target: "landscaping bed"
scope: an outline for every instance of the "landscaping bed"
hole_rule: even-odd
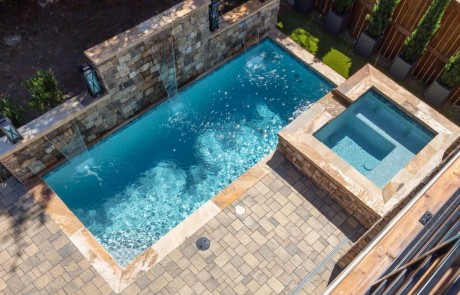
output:
[[[347,78],[353,74],[368,62],[387,75],[389,75],[388,71],[391,61],[380,56],[378,61],[374,58],[367,59],[359,54],[355,48],[353,37],[346,31],[337,36],[333,36],[325,31],[324,20],[316,10],[311,11],[308,16],[304,16],[296,11],[285,1],[281,1],[279,10],[277,28],[320,60],[344,77]],[[419,80],[411,76],[402,81],[398,82],[413,94],[424,101],[424,94],[426,90],[426,86]],[[448,100],[440,106],[435,108],[453,122],[460,126],[460,108],[453,105]]]
[[[288,5],[286,1],[281,1],[277,27],[292,39],[327,65],[346,78],[353,74],[368,62],[365,58],[361,57],[354,47],[351,37],[345,32],[337,36],[333,36],[326,32],[322,21],[319,14],[315,11],[311,12],[308,17],[306,17],[295,11],[292,7]]]
[[[84,50],[104,41],[183,1],[181,0],[69,0],[55,1],[43,7],[38,2],[45,3],[46,0],[0,1],[0,19],[2,23],[0,27],[0,91],[0,97],[10,97],[14,104],[26,106],[31,97],[23,85],[24,81],[32,76],[37,70],[51,68],[54,72],[65,97],[69,98],[85,90],[85,85],[78,71],[78,66],[86,61]],[[221,13],[228,11],[247,1],[245,0],[224,0],[221,4]],[[18,34],[22,37],[20,43],[16,46],[11,47],[6,45],[4,37]],[[26,110],[26,122],[40,114],[34,111]]]

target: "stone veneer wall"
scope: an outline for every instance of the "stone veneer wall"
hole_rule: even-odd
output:
[[[236,53],[242,50],[245,40],[253,40],[255,36],[264,36],[275,27],[280,0],[271,0],[261,3],[257,0],[249,0],[248,4],[253,4],[247,8],[231,11],[221,18],[221,29],[215,32],[209,32],[208,8],[209,0],[186,1],[134,28],[141,31],[144,26],[163,24],[146,36],[134,36],[132,40],[126,37],[130,33],[123,33],[105,42],[118,42],[122,40],[121,48],[113,53],[101,52],[106,56],[102,59],[92,61],[108,93],[84,109],[84,111],[69,122],[39,137],[20,149],[2,158],[1,162],[18,178],[23,181],[31,178],[54,166],[63,156],[53,143],[65,141],[68,137],[72,137],[78,128],[86,144],[91,143],[123,123],[164,98],[167,94],[158,70],[162,69],[163,76],[169,80],[174,73],[168,69],[173,65],[171,50],[174,50],[177,80],[178,87],[183,86]],[[183,15],[176,10],[185,9],[192,1],[197,7]],[[180,15],[165,24],[161,22],[175,14]]]
[[[437,173],[456,153],[460,152],[460,138],[455,141],[445,152],[442,162],[406,197],[402,200],[384,216],[380,216],[351,194],[347,193],[345,189],[341,188],[339,184],[325,174],[317,167],[300,153],[286,141],[280,137],[277,149],[279,151],[300,171],[306,175],[322,189],[329,193],[332,198],[349,213],[356,217],[359,222],[368,229],[338,261],[337,263],[340,267],[344,268],[352,262],[364,248],[368,246],[371,242],[389,223],[415,196]]]
[[[350,193],[336,181],[327,175],[313,163],[299,152],[283,138],[279,137],[277,149],[290,162],[300,171],[306,175],[322,189],[329,193],[332,198],[349,213],[355,217],[364,227],[369,228],[373,225],[380,219],[380,215],[375,212],[365,204],[357,199],[354,195]]]

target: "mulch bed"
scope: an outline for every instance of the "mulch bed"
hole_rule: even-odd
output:
[[[20,105],[26,105],[29,98],[28,94],[22,85],[22,81],[29,78],[39,69],[53,69],[61,87],[66,96],[71,97],[85,90],[85,86],[77,69],[80,64],[86,61],[83,51],[136,25],[149,18],[181,2],[181,0],[64,0],[41,7],[38,0],[7,0],[0,3],[0,97],[7,96],[11,98]],[[3,39],[6,35],[21,34],[22,40],[19,47],[13,48],[7,47]],[[221,6],[221,14],[247,1],[245,0],[223,0]],[[31,119],[37,115],[29,111],[27,119]]]

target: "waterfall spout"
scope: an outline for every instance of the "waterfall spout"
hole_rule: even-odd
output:
[[[173,97],[178,94],[177,84],[176,63],[174,49],[174,44],[172,36],[169,40],[170,48],[159,48],[157,53],[158,60],[152,51],[152,48],[149,48],[149,52],[156,67],[158,68],[159,76],[161,80],[169,98]]]
[[[85,157],[89,158],[89,152],[78,127],[76,123],[72,123],[71,127],[63,133],[57,136],[48,139],[53,145],[56,149],[60,151],[63,156],[68,160],[71,161],[76,155],[80,154],[84,154]]]

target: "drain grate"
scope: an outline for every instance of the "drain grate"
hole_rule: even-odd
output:
[[[307,276],[303,278],[300,282],[289,294],[290,295],[295,295],[299,293],[307,283],[311,281],[315,275],[319,273],[326,265],[327,263],[333,259],[333,258],[345,245],[351,241],[348,237],[345,237],[327,256],[323,258],[320,262]],[[356,234],[361,233],[363,229],[359,226],[358,226],[350,233],[350,237],[354,237]]]
[[[202,251],[208,250],[210,246],[210,240],[205,237],[201,237],[196,241],[196,245],[199,250]]]

